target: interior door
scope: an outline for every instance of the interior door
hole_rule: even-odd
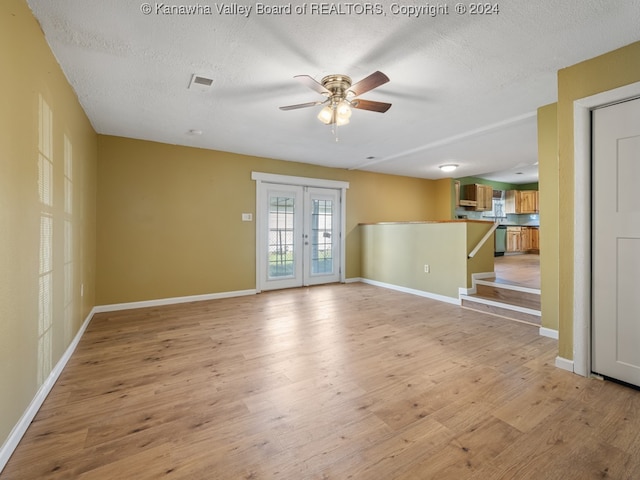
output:
[[[592,370],[599,374],[640,386],[640,297],[638,293],[640,284],[640,201],[637,190],[640,179],[640,99],[637,99],[593,111],[593,161],[592,278]]]
[[[259,268],[262,272],[260,276],[260,290],[268,290],[290,288],[339,281],[341,259],[340,244],[340,191],[335,189],[315,188],[291,185],[268,184],[263,190],[264,217],[261,223],[263,227],[260,233]]]

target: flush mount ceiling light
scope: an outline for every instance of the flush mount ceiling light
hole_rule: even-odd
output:
[[[444,172],[451,172],[457,169],[458,165],[456,164],[445,164],[438,167]]]
[[[294,77],[306,86],[327,97],[325,101],[317,101],[280,107],[281,110],[291,110],[321,105],[325,105],[316,118],[325,124],[341,126],[349,123],[353,108],[383,113],[390,108],[391,104],[382,102],[363,100],[356,97],[377,87],[389,81],[389,79],[384,73],[377,71],[353,85],[350,77],[340,74],[336,74],[325,76],[320,83],[307,75],[299,75]]]

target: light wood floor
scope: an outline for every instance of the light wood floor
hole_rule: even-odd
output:
[[[357,283],[263,293],[253,296],[96,315],[68,365],[0,477],[4,479],[396,479],[637,479],[640,475],[640,392],[619,385],[578,376],[553,367],[557,342],[538,335],[538,328],[466,310],[457,306]]]
[[[494,270],[496,274],[496,282],[501,283],[505,283],[518,285],[530,288],[540,289],[540,256],[537,254],[518,254],[516,255],[507,255],[494,258]]]

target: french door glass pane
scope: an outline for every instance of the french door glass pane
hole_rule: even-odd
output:
[[[311,229],[311,274],[322,274],[333,273],[333,253],[332,248],[333,242],[332,238],[333,234],[332,230],[333,218],[333,202],[330,200],[325,200],[313,199],[312,204]]]
[[[275,278],[292,277],[295,271],[294,244],[294,221],[295,201],[295,197],[271,196],[269,203],[269,221],[268,266],[269,278]]]

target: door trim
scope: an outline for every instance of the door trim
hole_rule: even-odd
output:
[[[260,233],[264,227],[263,222],[265,206],[261,203],[262,191],[266,184],[295,185],[293,186],[326,188],[331,189],[340,190],[340,282],[345,284],[346,272],[346,251],[345,247],[346,241],[346,191],[350,186],[349,182],[314,178],[283,175],[260,172],[253,171],[251,175],[252,180],[256,181],[256,223],[255,238],[256,272],[255,287],[257,293],[261,292],[261,279],[265,268],[260,261]]]
[[[591,376],[591,284],[592,280],[591,263],[591,236],[592,232],[591,217],[592,213],[591,204],[592,195],[591,184],[591,136],[591,111],[596,108],[640,96],[640,81],[628,85],[575,100],[573,105],[574,119],[574,224],[573,327],[573,372],[583,376]],[[569,360],[557,357],[556,366],[567,369]]]

